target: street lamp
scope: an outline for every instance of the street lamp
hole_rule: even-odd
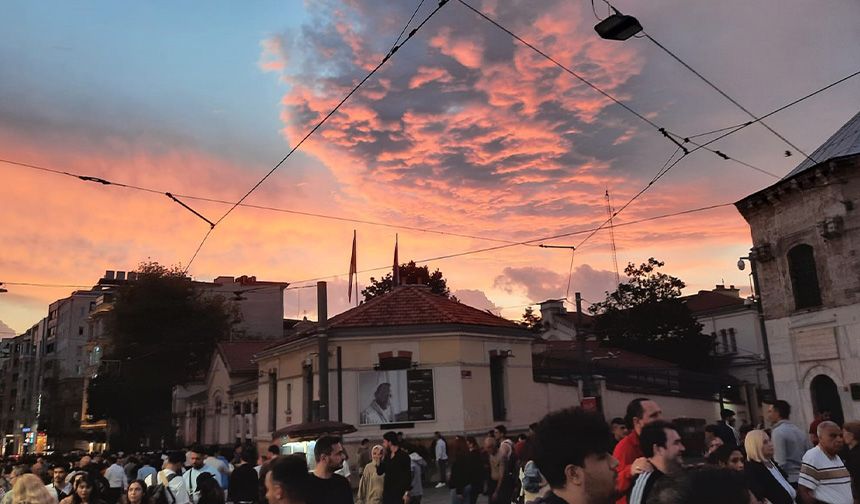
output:
[[[745,269],[745,262],[750,262],[751,274],[753,282],[753,289],[752,298],[757,310],[767,370],[766,368],[768,385],[775,399],[776,394],[771,357],[762,304],[757,269],[757,258],[752,250],[750,255],[739,258],[737,265],[738,269],[742,271]]]
[[[644,30],[636,17],[621,14],[620,12],[613,8],[616,12],[600,22],[594,27],[599,36],[604,39],[611,40],[624,41]]]

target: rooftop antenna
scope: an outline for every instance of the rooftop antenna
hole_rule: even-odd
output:
[[[620,284],[620,280],[615,239],[614,233],[613,220],[614,215],[612,210],[610,196],[607,188],[605,192],[605,197],[608,220],[608,227],[610,239],[610,245],[615,277],[615,282],[616,288]]]

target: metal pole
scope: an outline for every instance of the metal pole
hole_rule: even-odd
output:
[[[593,389],[586,351],[586,337],[585,332],[581,329],[582,315],[582,300],[580,292],[575,292],[575,303],[577,315],[577,325],[578,355],[583,386],[582,394],[583,398],[593,396]]]
[[[341,422],[343,421],[343,400],[342,369],[342,350],[341,346],[337,346],[336,351],[337,380],[338,396],[338,421]]]
[[[765,320],[763,311],[762,300],[757,271],[756,260],[751,256],[747,258],[750,262],[754,289],[753,298],[756,304],[758,315],[766,364],[766,369],[768,384],[772,395],[772,399],[776,399],[776,392],[771,358]]]
[[[328,338],[325,332],[327,324],[327,283],[321,280],[317,285],[318,315],[318,319],[319,327],[321,332],[318,336],[319,381],[319,419],[323,421],[329,420],[329,383]]]

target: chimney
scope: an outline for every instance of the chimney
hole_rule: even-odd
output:
[[[115,272],[112,270],[106,270],[105,273],[104,278],[107,280],[114,280],[115,278]]]
[[[125,271],[117,271],[116,274],[116,279],[119,281],[124,281],[125,279]]]
[[[740,298],[740,290],[733,285],[731,285],[727,288],[724,284],[717,284],[713,292],[717,293],[736,298]]]
[[[552,325],[553,323],[553,317],[557,315],[561,315],[566,313],[563,300],[548,300],[540,303],[540,311],[543,322]]]

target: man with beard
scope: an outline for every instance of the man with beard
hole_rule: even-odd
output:
[[[412,484],[410,457],[400,448],[398,436],[394,431],[384,433],[383,440],[384,454],[382,460],[377,467],[377,475],[384,475],[383,494],[383,504],[408,504],[411,496],[410,492]]]
[[[645,504],[654,484],[663,476],[676,474],[682,470],[682,456],[685,450],[680,437],[674,425],[659,419],[643,427],[640,436],[640,444],[643,454],[651,464],[653,470],[640,473],[633,484],[628,499],[628,504]]]
[[[552,491],[540,500],[544,504],[611,504],[614,499],[617,461],[608,453],[611,436],[609,427],[600,415],[578,408],[570,408],[548,414],[536,425],[534,443],[534,459]]]
[[[316,464],[315,468],[310,474],[310,492],[306,504],[353,504],[352,490],[348,480],[335,472],[342,468],[345,457],[345,452],[340,438],[332,436],[323,436],[317,440],[314,449]]]

